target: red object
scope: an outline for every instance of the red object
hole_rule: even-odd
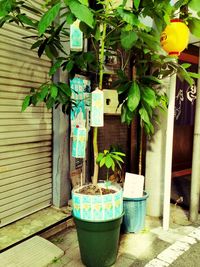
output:
[[[175,19],[171,19],[170,22],[182,22],[184,21],[178,18]]]
[[[172,55],[176,56],[179,56],[181,54],[179,52],[173,51],[168,53],[170,54],[168,55],[174,56]]]
[[[198,64],[199,60],[199,57],[195,55],[187,54],[189,53],[182,52],[179,58],[180,60],[195,64]]]

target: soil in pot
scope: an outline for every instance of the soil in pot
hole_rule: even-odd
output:
[[[116,193],[116,191],[112,189],[106,188],[101,188],[97,185],[91,185],[93,184],[89,185],[88,185],[81,188],[77,191],[76,192],[81,194],[90,195],[101,195],[112,194]]]

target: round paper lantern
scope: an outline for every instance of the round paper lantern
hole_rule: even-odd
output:
[[[162,33],[160,41],[161,43],[162,48],[171,56],[179,56],[182,51],[187,47],[189,39],[189,30],[185,23],[182,20],[178,19],[175,19],[171,20],[169,25],[167,25],[165,29]]]

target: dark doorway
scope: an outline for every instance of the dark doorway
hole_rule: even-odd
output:
[[[176,90],[175,109],[174,128],[173,149],[172,172],[172,193],[171,197],[174,202],[181,197],[183,197],[183,204],[186,208],[189,206],[191,174],[193,142],[194,124],[195,108],[196,100],[197,80],[195,80],[195,84],[191,87],[187,82],[183,82],[177,79]],[[186,63],[192,64],[187,70],[193,72],[198,73],[199,51],[199,47],[191,45],[183,53],[180,57],[179,64]]]

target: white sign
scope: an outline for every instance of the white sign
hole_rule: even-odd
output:
[[[126,172],[125,177],[124,188],[123,197],[130,198],[139,198],[143,196],[144,184],[144,176]]]

